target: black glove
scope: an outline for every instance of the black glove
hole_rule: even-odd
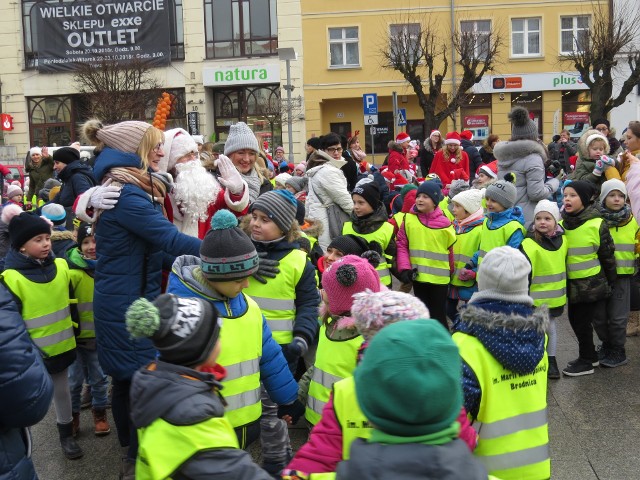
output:
[[[401,271],[398,273],[398,278],[401,282],[405,284],[409,284],[413,282],[416,273],[415,270],[410,269],[406,269]]]
[[[267,259],[267,252],[258,252],[259,260],[259,267],[257,271],[252,276],[261,283],[266,284],[267,280],[263,277],[274,278],[280,271],[278,267],[280,261]]]
[[[289,364],[295,363],[300,357],[306,353],[308,349],[308,345],[305,339],[301,337],[294,337],[291,343],[282,346],[283,355]]]
[[[286,405],[279,405],[277,415],[279,419],[285,416],[291,416],[291,424],[296,424],[300,417],[304,415],[305,411],[305,406],[299,400],[295,400],[293,403]]]

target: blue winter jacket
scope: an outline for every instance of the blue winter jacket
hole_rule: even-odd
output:
[[[185,255],[176,259],[169,277],[167,292],[186,297],[200,297],[210,302],[222,315],[227,316],[224,312],[231,311],[229,318],[225,318],[225,322],[233,321],[233,317],[239,317],[247,311],[247,304],[242,294],[232,299],[225,298],[209,287],[197,281],[194,277],[194,270],[199,269],[201,264],[200,257]],[[298,386],[288,367],[280,346],[273,338],[266,321],[263,316],[262,333],[262,356],[260,360],[260,370],[261,380],[273,401],[279,404],[289,404],[297,399]]]
[[[487,221],[484,227],[490,230],[497,230],[513,220],[516,220],[524,226],[525,221],[522,210],[518,205],[514,207],[500,212],[487,212],[485,215]],[[511,235],[506,244],[506,246],[510,246],[518,250],[525,237],[524,232],[519,230]],[[469,264],[473,270],[477,270],[478,262],[478,252],[476,252],[471,259]]]
[[[142,296],[153,301],[161,292],[161,272],[164,252],[173,256],[199,253],[200,240],[180,233],[176,227],[163,216],[162,207],[137,185],[124,184],[116,208],[102,211],[95,229],[97,260],[95,276],[94,310],[97,344],[100,364],[105,372],[120,381],[129,381],[136,370],[155,358],[155,350],[150,339],[133,339],[125,328],[125,313],[131,303]],[[95,179],[101,184],[107,171],[115,167],[141,167],[141,159],[136,155],[119,151],[106,147],[97,158],[94,170]]]
[[[31,440],[28,428],[45,418],[53,396],[53,383],[44,365],[40,355],[31,340],[13,297],[4,286],[0,286],[0,406],[0,479],[38,479],[31,459],[28,454]]]
[[[58,175],[58,179],[62,182],[62,187],[51,202],[60,204],[66,208],[72,207],[76,199],[76,197],[96,185],[95,179],[92,169],[87,165],[79,160],[75,160],[67,165]]]

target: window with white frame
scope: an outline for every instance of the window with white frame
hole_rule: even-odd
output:
[[[343,27],[339,28],[329,28],[330,66],[334,68],[349,67],[356,67],[360,66],[359,55],[359,31],[358,27]]]
[[[561,53],[570,53],[583,50],[587,46],[590,23],[590,18],[587,14],[580,16],[571,16],[561,17]]]
[[[417,23],[409,24],[394,24],[390,25],[389,46],[389,52],[393,55],[400,56],[401,61],[413,62],[417,58],[421,57],[422,51],[420,43],[420,34],[421,26]]]
[[[540,44],[541,34],[541,18],[515,18],[511,20],[511,50],[512,56],[539,56],[541,52]]]
[[[463,52],[467,52],[475,58],[485,58],[489,50],[490,44],[491,24],[491,20],[476,20],[474,21],[461,21],[460,26],[461,38],[463,45]]]

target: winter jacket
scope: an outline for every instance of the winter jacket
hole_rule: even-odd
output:
[[[307,170],[306,174],[309,178],[309,191],[305,205],[306,217],[320,222],[325,228],[318,238],[321,248],[325,251],[331,241],[328,224],[327,208],[331,205],[337,205],[345,214],[350,215],[353,209],[353,202],[347,187],[347,181],[340,169],[345,160],[335,160],[322,151],[317,151],[310,157],[310,161],[321,162],[321,164]]]
[[[79,160],[75,160],[67,165],[58,175],[58,179],[62,183],[60,191],[56,195],[51,202],[61,204],[69,212],[75,201],[77,196],[96,185],[92,170],[87,164],[83,163]]]
[[[376,210],[370,214],[362,217],[358,217],[352,212],[350,221],[351,220],[354,231],[358,234],[362,234],[362,235],[375,232],[382,227],[382,225],[388,222],[388,218],[386,208],[381,203]],[[396,254],[396,241],[392,237],[387,247],[383,253],[392,258],[395,258]],[[380,246],[384,249],[384,244]]]
[[[388,169],[390,172],[394,173],[399,170],[409,170],[409,163],[407,158],[402,147],[398,143],[391,141],[389,144]]]
[[[149,363],[155,356],[155,349],[150,339],[133,339],[126,329],[125,314],[128,306],[141,296],[153,301],[160,293],[162,263],[165,253],[173,257],[184,254],[198,255],[201,240],[180,233],[162,214],[162,206],[151,199],[149,195],[136,185],[126,183],[122,188],[116,208],[102,212],[96,225],[95,232],[97,256],[94,303],[95,323],[99,360],[104,371],[119,381],[128,381],[137,369]],[[100,184],[109,170],[115,167],[140,167],[141,161],[137,155],[118,151],[106,147],[97,158],[93,173]]]
[[[607,179],[605,175],[598,176],[593,173],[596,163],[596,161],[588,158],[579,157],[576,163],[575,170],[567,177],[571,180],[582,180],[590,182],[596,186],[599,193],[602,184]]]
[[[358,177],[358,165],[351,155],[347,149],[343,153],[343,157],[346,163],[340,168],[347,181],[347,188],[350,193],[355,187]]]
[[[224,407],[219,392],[223,387],[213,374],[197,371],[189,368],[158,361],[148,368],[142,369],[134,374],[131,387],[131,419],[137,429],[148,427],[158,419],[163,419],[178,430],[183,426],[191,426],[213,418],[224,417]],[[203,445],[170,476],[174,479],[202,479],[225,480],[230,478],[242,480],[268,480],[273,478],[257,466],[247,452],[238,448],[221,448],[214,444],[208,448]],[[157,456],[163,454],[156,451]]]
[[[600,227],[600,244],[597,254],[601,269],[599,273],[590,277],[579,279],[567,279],[568,303],[589,303],[604,299],[610,296],[613,286],[617,277],[615,255],[615,246],[607,224],[603,221]],[[600,218],[600,212],[592,205],[573,215],[562,210],[562,227],[566,230],[573,230],[581,226],[588,220],[595,218]]]
[[[8,480],[17,479],[38,479],[30,455],[31,438],[27,428],[40,422],[46,415],[53,397],[53,384],[40,355],[33,344],[20,314],[20,310],[12,295],[4,286],[0,286],[0,310],[2,318],[0,324],[0,406],[0,478]]]
[[[6,255],[10,247],[10,241],[9,234],[8,225],[0,220],[0,259],[3,259]]]
[[[630,163],[627,171],[626,178],[626,185],[633,214],[636,219],[640,219],[640,162]],[[634,154],[640,153],[640,152],[635,152]]]
[[[65,229],[53,228],[51,236],[51,241],[52,245],[51,248],[56,258],[65,258],[66,252],[73,247],[77,246],[74,236],[73,232]]]
[[[521,208],[517,206],[511,209],[507,209],[501,212],[489,212],[485,213],[486,221],[483,228],[487,228],[489,230],[495,230],[500,228],[512,221],[515,220],[524,225],[524,219]],[[516,230],[507,241],[505,245],[517,249],[519,248],[525,236],[521,230]],[[470,262],[472,269],[477,270],[479,252],[476,252],[473,256]]]
[[[565,172],[571,172],[569,158],[570,157],[577,154],[578,149],[578,145],[571,141],[564,142],[553,142],[548,145],[549,156],[549,160],[553,161],[558,160],[560,161]]]
[[[429,173],[436,173],[440,178],[442,185],[446,188],[455,180],[460,179],[468,181],[470,177],[470,169],[469,158],[466,152],[461,151],[461,160],[455,163],[450,161],[452,159],[445,159],[444,150],[440,150],[435,154]]]
[[[51,156],[47,157],[42,157],[40,162],[37,166],[29,160],[25,163],[25,171],[29,176],[29,189],[27,193],[27,201],[31,202],[34,195],[36,195],[44,186],[45,181],[54,176],[53,165],[53,161]]]
[[[615,178],[615,179],[619,179],[627,183],[627,175],[632,164],[625,159],[620,165],[620,159],[617,159],[616,168],[607,168],[604,173],[607,180]],[[630,152],[631,156],[632,155],[640,158],[640,150]],[[630,192],[629,187],[627,192]]]
[[[436,153],[433,148],[429,139],[426,139],[420,149],[418,155],[421,173],[423,177],[426,177],[430,170],[432,162]],[[442,146],[439,148],[442,149]]]
[[[486,164],[490,163],[496,159],[492,148],[486,145],[485,145],[480,148],[479,153],[483,163]]]
[[[201,261],[199,257],[186,255],[176,258],[169,278],[167,292],[186,297],[195,297],[202,298],[210,302],[225,318],[224,322],[232,322],[234,318],[244,315],[248,308],[245,299],[242,294],[232,299],[226,298],[197,280],[194,275],[195,271],[200,269]],[[260,372],[261,380],[273,401],[279,404],[288,404],[296,400],[298,388],[290,372],[280,346],[273,340],[270,329],[263,317],[262,336],[262,356],[260,360]]]
[[[539,201],[550,197],[559,188],[559,180],[554,178],[545,183],[545,166],[546,154],[544,146],[533,140],[518,140],[507,142],[498,142],[494,148],[494,154],[498,161],[498,178],[503,178],[506,173],[513,172],[516,177],[516,204],[522,208],[526,226],[533,222],[535,207]]]
[[[469,159],[470,181],[473,181],[475,177],[477,169],[483,164],[483,160],[478,150],[472,142],[463,138],[461,141],[461,147],[467,155]]]

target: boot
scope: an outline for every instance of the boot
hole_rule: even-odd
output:
[[[640,311],[631,311],[629,314],[626,332],[626,337],[634,336],[638,336],[640,333]]]
[[[79,432],[80,422],[80,412],[73,412],[72,415],[73,435],[74,439],[78,434]]]
[[[121,467],[119,477],[120,480],[135,480],[135,461],[128,458],[128,453],[129,447],[121,447],[122,452]]]
[[[106,435],[110,433],[110,426],[108,422],[105,409],[92,409],[93,416],[94,422],[94,432],[96,436],[102,436]]]
[[[560,377],[560,373],[555,356],[549,356],[548,359],[548,378],[551,379],[559,379]]]
[[[68,422],[70,423],[62,424],[58,423],[57,425],[59,433],[60,441],[63,451],[64,455],[69,459],[77,459],[83,457],[83,452],[82,450],[73,437],[73,422]]]

